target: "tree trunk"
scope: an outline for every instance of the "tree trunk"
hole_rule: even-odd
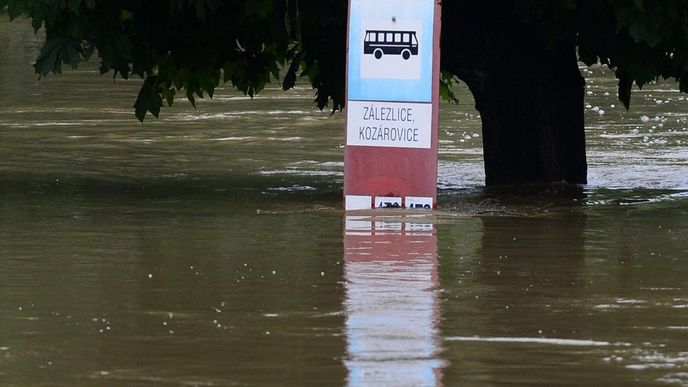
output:
[[[443,37],[442,68],[455,74],[467,84],[473,95],[482,120],[485,167],[487,185],[564,182],[587,183],[587,167],[585,155],[584,112],[583,108],[585,84],[578,68],[575,39],[559,40],[554,48],[548,48],[530,27],[517,21],[513,15],[499,14],[498,6],[485,11],[480,5],[461,9],[465,14],[449,26],[443,23]],[[492,19],[479,25],[473,21],[481,18],[471,16],[470,11],[477,12],[493,11]],[[449,20],[456,15],[446,14],[442,13]]]

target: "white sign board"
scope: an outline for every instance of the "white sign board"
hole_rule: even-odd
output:
[[[431,149],[432,124],[432,105],[425,103],[413,103],[405,102],[401,103],[368,101],[349,101],[347,108],[347,146],[375,146],[405,148],[414,148]]]

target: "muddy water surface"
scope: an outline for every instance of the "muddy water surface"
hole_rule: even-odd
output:
[[[381,213],[345,214],[341,209],[343,119],[312,108],[312,91],[305,88],[284,93],[272,88],[253,100],[225,88],[195,110],[182,100],[163,110],[160,120],[135,121],[132,106],[140,82],[98,77],[95,64],[37,81],[29,66],[39,45],[26,23],[0,23],[0,384],[10,386],[410,385],[460,385],[537,384],[688,385],[688,103],[672,83],[652,84],[635,93],[629,113],[615,99],[614,79],[602,68],[582,71],[588,82],[586,113],[590,184],[580,189],[484,189],[483,182],[480,122],[465,91],[460,106],[442,105],[439,211],[432,213]]]

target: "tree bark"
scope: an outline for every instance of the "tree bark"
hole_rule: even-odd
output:
[[[510,15],[507,7],[487,7],[483,4],[457,6],[455,2],[444,1],[443,16],[447,22],[443,23],[442,68],[454,74],[467,84],[473,95],[482,120],[485,167],[487,185],[564,182],[582,184],[587,182],[587,166],[585,154],[584,111],[583,107],[585,84],[578,67],[575,41],[573,37],[557,41],[556,47],[547,47],[532,27],[518,21],[514,15]],[[485,12],[492,12],[486,21]],[[473,13],[480,12],[480,18]]]

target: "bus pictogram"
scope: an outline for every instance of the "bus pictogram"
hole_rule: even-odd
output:
[[[415,31],[401,31],[379,30],[366,30],[364,41],[364,54],[372,54],[377,59],[381,59],[383,55],[401,55],[404,60],[408,60],[413,55],[418,55],[418,42]]]

